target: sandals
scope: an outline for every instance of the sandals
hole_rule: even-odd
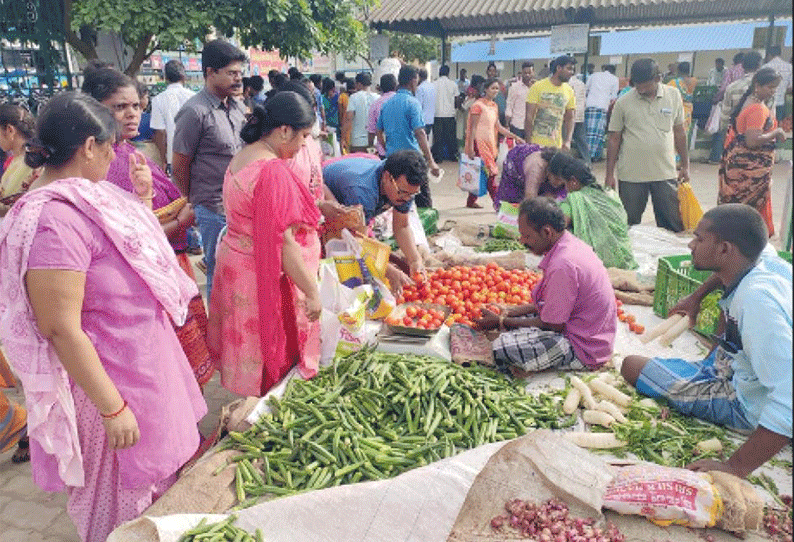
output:
[[[21,438],[18,442],[18,448],[14,453],[12,457],[12,462],[16,464],[24,463],[30,461],[29,438],[26,436]]]

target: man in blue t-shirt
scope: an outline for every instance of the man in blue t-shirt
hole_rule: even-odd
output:
[[[624,378],[641,393],[653,397],[665,397],[675,409],[687,414],[749,434],[748,439],[725,461],[703,459],[689,465],[689,469],[702,471],[719,470],[744,478],[775,455],[790,442],[792,435],[792,266],[777,255],[768,242],[768,233],[762,217],[754,208],[743,204],[723,204],[707,211],[697,227],[690,245],[693,266],[699,270],[709,270],[715,272],[694,293],[672,308],[671,312],[685,312],[693,324],[701,301],[713,288],[722,287],[724,291],[719,304],[725,316],[725,332],[717,339],[717,345],[704,360],[697,362],[683,360],[627,356],[620,368]]]
[[[393,206],[393,226],[394,238],[404,255],[411,274],[424,272],[424,265],[410,228],[408,214],[415,196],[419,193],[420,186],[427,181],[427,165],[419,152],[411,149],[394,151],[383,161],[369,157],[353,156],[337,160],[323,167],[323,176],[325,184],[340,204],[347,206],[361,205],[367,222]],[[403,286],[411,283],[411,279],[395,266],[390,264],[387,270],[387,278],[395,291],[401,290]]]
[[[399,70],[397,93],[383,105],[377,120],[378,139],[385,149],[387,156],[398,150],[405,149],[412,149],[422,153],[426,159],[430,172],[437,178],[440,174],[440,168],[433,159],[425,130],[425,123],[420,102],[414,95],[418,86],[419,78],[417,70],[411,66],[405,65]],[[416,198],[417,207],[432,207],[432,201],[428,184],[426,180],[422,185],[420,194]]]

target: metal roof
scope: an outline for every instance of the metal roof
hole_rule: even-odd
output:
[[[754,29],[758,27],[769,27],[767,22],[742,23],[682,26],[623,31],[616,31],[592,34],[601,36],[600,55],[605,56],[631,54],[647,54],[736,49],[746,49],[752,46]],[[490,40],[453,44],[451,54],[451,62],[485,62],[550,58],[550,38],[546,36],[499,40],[494,43],[494,53],[490,54]],[[792,20],[776,22],[776,26],[783,26],[787,28],[784,45],[792,46]]]
[[[440,36],[454,36],[548,30],[553,25],[590,22],[592,29],[620,26],[650,26],[749,20],[767,20],[770,15],[791,17],[792,9],[790,0],[398,0],[381,0],[380,6],[370,13],[368,20],[371,27]]]

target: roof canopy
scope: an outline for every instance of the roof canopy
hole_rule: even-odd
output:
[[[593,29],[632,26],[668,25],[749,20],[767,20],[771,15],[791,17],[792,9],[790,0],[550,0],[381,0],[380,6],[371,12],[368,20],[371,27],[380,30],[394,30],[440,37],[521,32],[547,31],[554,25],[577,23],[589,23]]]
[[[600,55],[605,56],[631,54],[645,54],[734,49],[746,49],[752,47],[754,31],[756,27],[767,27],[768,23],[757,22],[753,23],[734,23],[653,28],[629,31],[616,31],[594,34],[601,36]],[[490,54],[490,41],[478,41],[461,43],[452,46],[451,57],[452,62],[483,62],[528,59],[550,58],[550,38],[546,36],[499,40],[494,43],[494,53]],[[792,20],[787,20],[775,24],[787,28],[783,45],[792,46]]]

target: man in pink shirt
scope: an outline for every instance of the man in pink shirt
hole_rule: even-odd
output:
[[[381,159],[385,158],[386,153],[385,149],[380,142],[376,138],[377,130],[377,122],[381,109],[386,102],[395,95],[397,87],[397,80],[393,73],[387,73],[381,76],[380,83],[380,89],[381,95],[370,107],[368,112],[367,129],[369,136],[369,147],[375,146]]]
[[[499,369],[518,377],[552,368],[577,370],[598,369],[612,357],[616,326],[617,307],[613,289],[604,265],[590,247],[565,229],[565,216],[557,204],[549,198],[539,197],[521,202],[518,222],[522,243],[533,253],[543,257],[539,265],[544,276],[532,292],[533,304],[511,308],[498,315],[488,310],[483,310],[483,317],[476,323],[482,330],[497,329],[503,331],[493,343],[494,358]]]

